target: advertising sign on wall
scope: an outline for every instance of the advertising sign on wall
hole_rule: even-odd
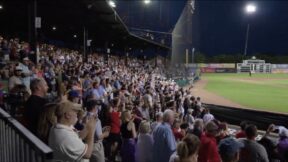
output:
[[[288,73],[288,64],[272,64],[272,73]]]

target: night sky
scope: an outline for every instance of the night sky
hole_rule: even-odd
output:
[[[257,5],[257,11],[252,15],[247,15],[244,10],[244,8],[248,1],[236,1],[230,0],[220,1],[216,0],[212,1],[200,0],[196,1],[196,5],[193,17],[193,34],[192,38],[194,47],[199,51],[209,55],[224,54],[236,54],[243,53],[244,49],[246,29],[249,22],[250,28],[248,50],[247,55],[252,55],[258,53],[281,55],[288,55],[288,1],[267,1],[253,1],[253,3]],[[133,27],[168,32],[172,31],[179,17],[186,2],[186,0],[164,1],[152,1],[150,5],[145,6],[141,1],[138,0],[133,2],[118,1],[116,10],[128,27]]]

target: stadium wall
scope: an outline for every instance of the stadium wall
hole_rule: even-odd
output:
[[[207,64],[202,63],[198,64],[187,64],[186,67],[197,69],[200,69],[198,70],[202,72],[200,73],[236,73],[237,71],[237,69],[236,64],[232,63],[227,63],[219,64],[213,63],[215,64]],[[282,73],[288,74],[288,64],[272,64],[272,71],[271,71],[273,74]]]
[[[203,64],[189,64],[186,66],[191,67],[192,67],[200,70],[202,74],[203,73],[236,73],[236,64],[227,63],[221,64],[205,64],[201,63]]]
[[[288,74],[288,64],[272,64],[272,73],[276,74],[279,73],[284,73]]]
[[[212,114],[218,119],[221,121],[229,122],[227,123],[234,125],[238,125],[244,120],[256,125],[259,128],[257,129],[266,130],[271,123],[275,123],[282,126],[288,127],[288,116],[287,114],[283,114],[268,112],[256,110],[231,107],[209,104],[203,104],[204,107],[209,109]]]

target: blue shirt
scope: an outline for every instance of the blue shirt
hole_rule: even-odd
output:
[[[105,92],[106,94],[105,88],[101,85],[97,88],[98,94],[101,96],[99,97],[104,97]]]
[[[170,157],[176,149],[176,143],[175,138],[172,131],[171,126],[167,123],[163,123],[156,127],[156,128],[153,134],[154,143],[153,148],[153,162],[169,162]]]
[[[121,85],[119,81],[117,79],[114,83],[114,87],[117,89],[121,89]]]
[[[101,99],[101,97],[98,90],[97,89],[93,89],[92,92],[92,93],[94,96],[96,100]]]

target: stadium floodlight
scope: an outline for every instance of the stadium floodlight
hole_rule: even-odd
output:
[[[245,9],[246,13],[251,14],[255,12],[256,12],[256,6],[253,4],[249,4],[247,5],[246,5]]]
[[[77,38],[77,35],[75,34],[72,36],[75,38]]]
[[[53,32],[54,31],[57,29],[54,25],[52,28]]]
[[[247,27],[246,34],[245,43],[244,52],[244,56],[248,55],[247,54],[248,45],[249,37],[250,24],[248,22]],[[252,14],[256,12],[256,5],[252,4],[247,4],[245,8],[246,13],[248,14]]]
[[[149,4],[151,3],[151,0],[144,0],[144,4],[148,5]]]
[[[108,3],[112,8],[115,8],[116,7],[116,3],[112,0],[109,0]]]
[[[1,6],[0,4],[0,10],[4,9],[3,8],[2,4]]]

